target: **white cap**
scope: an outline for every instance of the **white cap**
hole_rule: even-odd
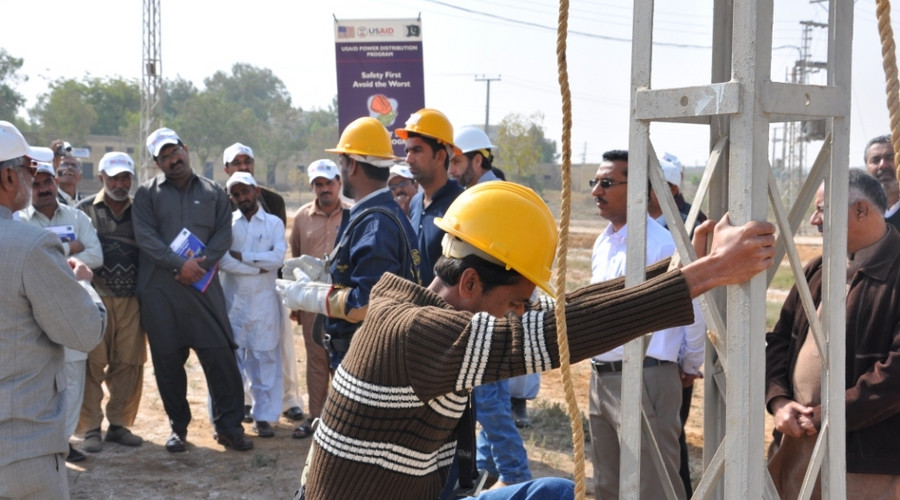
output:
[[[99,172],[107,175],[113,177],[123,172],[127,172],[133,175],[135,174],[134,167],[134,161],[128,154],[121,152],[109,152],[102,157],[99,163]]]
[[[307,171],[309,182],[312,183],[317,178],[322,177],[331,180],[340,175],[339,169],[333,161],[326,159],[321,159],[313,162],[308,166]]]
[[[252,148],[249,147],[238,142],[233,144],[224,150],[223,161],[226,165],[230,163],[239,155],[246,155],[251,158],[255,158]]]
[[[164,146],[171,144],[178,144],[181,140],[173,130],[164,127],[156,130],[147,137],[146,144],[148,151],[153,158],[158,157],[160,152]]]
[[[250,186],[256,187],[258,185],[253,176],[248,172],[243,171],[239,171],[231,175],[226,184],[226,190],[230,191],[231,187],[236,184],[244,184]]]
[[[398,176],[403,177],[409,179],[414,179],[410,169],[407,165],[395,165],[390,168],[390,173],[388,179],[389,182],[391,178]]]
[[[43,162],[36,162],[37,167],[36,170],[35,175],[41,173],[45,173],[51,176],[51,177],[55,177],[54,167],[51,163]]]
[[[490,155],[490,150],[497,148],[491,142],[488,136],[480,127],[468,126],[459,130],[454,139],[454,143],[463,153],[467,153],[481,150],[485,150],[486,156]]]
[[[53,152],[49,148],[37,147],[30,147],[24,137],[18,129],[8,121],[0,121],[0,162],[25,156],[38,161],[51,161],[53,158]]]
[[[665,153],[659,161],[666,179],[668,183],[680,187],[682,176],[683,166],[676,156],[669,153]]]

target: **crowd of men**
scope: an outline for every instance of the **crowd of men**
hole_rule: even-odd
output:
[[[13,125],[0,121],[0,221],[6,234],[0,253],[10,255],[1,313],[16,320],[3,328],[4,348],[0,392],[11,404],[0,410],[0,438],[11,446],[0,460],[0,497],[66,497],[65,461],[85,460],[85,455],[66,442],[75,433],[83,435],[82,450],[98,454],[107,442],[139,447],[144,440],[131,431],[140,403],[148,343],[158,391],[172,430],[164,448],[171,453],[186,452],[191,414],[184,363],[193,350],[206,376],[210,419],[217,443],[240,452],[254,448],[242,425],[250,422],[256,437],[271,438],[281,415],[298,422],[292,438],[315,437],[299,498],[377,498],[387,488],[401,498],[569,498],[573,484],[559,479],[532,479],[519,428],[530,425],[524,402],[535,397],[541,372],[558,366],[553,300],[565,298],[573,360],[591,359],[590,420],[596,498],[618,498],[622,344],[652,331],[643,362],[644,408],[665,469],[657,473],[647,439],[643,440],[641,498],[663,498],[670,483],[678,499],[692,495],[683,430],[694,380],[700,378],[706,329],[694,298],[716,286],[741,283],[772,264],[775,229],[765,221],[736,226],[699,217],[693,232],[699,259],[680,269],[666,270],[675,248],[656,193],[648,188],[647,285],[625,289],[628,151],[608,150],[590,184],[599,214],[609,224],[593,245],[591,285],[557,298],[549,281],[557,240],[554,218],[535,192],[504,179],[493,163],[495,146],[478,127],[455,130],[444,113],[425,107],[394,132],[405,144],[405,163],[394,155],[390,134],[380,122],[366,116],[347,125],[329,157],[307,167],[308,186],[316,198],[296,211],[288,239],[285,200],[254,177],[254,149],[238,142],[224,150],[225,187],[193,172],[189,147],[172,129],[160,128],[146,138],[146,147],[161,174],[135,187],[134,160],[123,152],[108,152],[99,163],[100,192],[88,197],[78,190],[82,170],[68,143],[56,141],[48,148],[32,148]],[[889,299],[897,284],[896,230],[900,195],[889,137],[878,137],[866,145],[865,162],[870,173],[851,171],[848,254],[848,360],[848,431],[848,479],[871,493],[900,492],[900,448],[884,440],[898,407],[889,394],[898,335]],[[771,465],[780,492],[799,488],[819,426],[817,345],[805,334],[810,325],[793,290],[767,348],[767,408],[775,417],[777,437]],[[665,154],[659,162],[683,221],[691,208],[680,192],[684,171],[675,155]],[[299,323],[306,351],[307,414],[300,398],[292,322]],[[817,304],[821,293],[821,260],[806,269]],[[811,222],[822,228],[823,186]],[[53,391],[17,380],[31,377],[52,381]],[[661,314],[647,315],[641,309],[649,300]],[[23,473],[34,480],[6,484]]]

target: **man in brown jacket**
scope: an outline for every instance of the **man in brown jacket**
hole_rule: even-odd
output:
[[[846,410],[847,490],[855,499],[900,498],[900,435],[895,431],[900,425],[900,399],[897,384],[900,379],[900,309],[896,305],[900,282],[900,255],[895,251],[900,243],[900,235],[885,224],[884,216],[886,197],[877,179],[854,168],[850,172],[847,241],[846,352]],[[797,498],[821,423],[821,357],[809,329],[809,322],[795,286],[789,294],[774,330],[767,335],[766,362],[766,403],[775,420],[775,441],[769,469],[782,498]],[[808,263],[805,273],[814,302],[820,308],[822,292],[822,257]],[[822,230],[825,194],[824,185],[818,191],[810,223]],[[812,498],[820,497],[818,484]]]

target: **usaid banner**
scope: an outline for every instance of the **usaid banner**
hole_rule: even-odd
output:
[[[416,111],[424,107],[424,88],[421,19],[367,19],[363,20],[341,20],[335,22],[336,61],[339,127],[341,131],[352,121],[363,116],[370,116],[379,120],[392,134],[392,140],[395,155],[405,157],[404,142],[393,134],[394,129],[403,127],[407,118]]]

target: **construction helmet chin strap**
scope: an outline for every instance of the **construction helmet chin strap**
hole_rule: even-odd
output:
[[[444,256],[454,258],[463,258],[469,255],[475,255],[493,264],[509,269],[509,266],[492,256],[470,244],[448,233],[445,233],[442,240],[442,252]]]

